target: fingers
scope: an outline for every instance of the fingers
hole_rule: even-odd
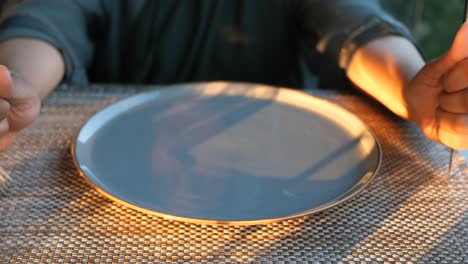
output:
[[[468,135],[466,135],[454,134],[449,131],[441,131],[440,130],[439,135],[440,142],[456,150],[464,150],[468,149]]]
[[[31,93],[32,84],[27,81],[19,75],[10,70],[4,66],[0,64],[0,97],[9,101],[14,100],[22,100],[30,97]]]
[[[7,118],[9,113],[10,106],[8,102],[6,100],[0,99],[0,138],[4,136],[9,130],[9,122]]]
[[[468,149],[468,114],[462,114],[452,113],[439,109],[437,112],[437,117],[439,126],[438,129],[438,135],[439,141],[455,149]]]
[[[10,128],[9,123],[8,116],[10,112],[10,105],[8,101],[4,99],[0,98],[0,151],[4,150],[8,145],[10,145],[13,139],[13,138],[7,134],[10,134],[9,129]],[[0,65],[0,91],[4,91],[6,87],[7,90],[11,85],[11,79],[9,75],[8,71],[5,67]]]
[[[36,118],[39,114],[41,105],[39,98],[35,97],[21,102],[17,102],[16,105],[12,105],[8,118],[10,127],[10,130],[14,131],[18,131],[25,128],[31,124]]]
[[[0,66],[0,98],[8,99],[13,98],[13,81],[10,72],[5,66],[1,65]]]
[[[444,91],[450,93],[456,92],[464,89],[468,87],[468,59],[463,59],[450,69],[444,76],[441,81],[442,85]]]
[[[39,114],[40,111],[41,101],[39,96],[30,83],[19,77],[13,77],[8,69],[4,66],[0,65],[0,151],[2,151],[10,145],[16,137],[17,132],[30,125]]]
[[[438,110],[437,113],[437,117],[439,121],[439,131],[441,130],[445,130],[450,132],[454,134],[464,134],[468,135],[468,115],[466,114],[462,114],[450,113],[443,110]]]
[[[439,105],[442,110],[456,114],[468,114],[468,89],[464,89],[462,90],[457,92],[451,93],[442,93],[439,97]]]
[[[7,134],[9,131],[9,124],[7,119],[4,119],[0,121],[0,138]]]
[[[468,59],[463,59],[447,72],[441,80],[441,84],[443,92],[439,95],[439,108],[437,111],[438,128],[437,135],[438,141],[457,150],[468,149],[468,65]]]
[[[456,35],[451,47],[447,53],[437,60],[431,63],[431,72],[434,78],[440,78],[456,64],[461,61],[468,57],[468,49],[465,48],[468,42],[468,23],[464,23],[459,30]]]
[[[7,100],[0,99],[0,120],[6,119],[10,110],[10,105]]]
[[[40,108],[40,98],[32,86],[19,76],[15,76],[4,66],[0,64],[0,121],[4,118],[6,111],[8,112],[9,129],[12,131],[18,131],[30,125],[39,114]],[[10,109],[6,110],[1,109],[8,107]],[[8,106],[4,106],[5,102]]]

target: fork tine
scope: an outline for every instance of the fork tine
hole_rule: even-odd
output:
[[[7,193],[7,188],[6,184],[2,183],[0,183],[0,194],[6,195]]]
[[[10,181],[12,180],[8,173],[0,166],[0,175],[7,180]]]
[[[5,194],[6,194],[7,189],[11,181],[11,179],[10,177],[2,167],[0,167],[0,193]]]

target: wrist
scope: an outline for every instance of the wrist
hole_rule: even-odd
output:
[[[348,76],[353,82],[365,92],[387,107],[391,111],[402,118],[409,119],[411,108],[407,96],[408,88],[412,85],[412,81],[424,65],[424,61],[412,43],[407,40],[400,37],[387,37],[375,40],[360,48],[355,54],[347,70]]]

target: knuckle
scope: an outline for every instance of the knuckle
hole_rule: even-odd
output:
[[[11,129],[17,131],[22,129],[28,126],[39,116],[40,110],[40,103],[28,102],[23,103],[19,104],[12,108],[11,113],[10,111],[9,119],[11,123]]]
[[[446,76],[445,74],[443,78],[442,76],[441,87],[442,85],[442,90],[445,91],[449,91],[451,86],[453,86],[451,81],[451,75],[447,74]]]
[[[441,83],[442,86],[445,91],[455,91],[465,87],[466,86],[468,86],[468,60],[466,60],[462,62],[457,64],[451,69],[442,76]]]
[[[441,108],[446,111],[450,111],[450,109],[452,105],[450,102],[450,95],[446,94],[439,96],[439,104],[440,108]]]
[[[0,120],[5,119],[8,115],[8,114],[10,111],[10,105],[8,103],[4,102],[3,103],[1,99],[0,102]]]

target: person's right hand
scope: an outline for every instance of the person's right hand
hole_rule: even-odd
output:
[[[17,133],[22,129],[30,125],[39,114],[41,105],[41,100],[33,85],[24,80],[19,76],[12,75],[8,69],[4,66],[0,64],[0,152],[9,147],[16,137]]]
[[[468,23],[465,23],[458,32],[452,45],[446,54],[425,66],[408,85],[405,90],[410,120],[412,120],[419,125],[426,136],[434,141],[442,143],[454,149],[468,149],[468,47]]]

